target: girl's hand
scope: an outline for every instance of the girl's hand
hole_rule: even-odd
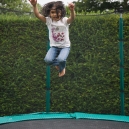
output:
[[[75,7],[76,6],[72,3],[69,3],[68,6],[71,12],[72,11],[73,11]]]
[[[30,3],[34,6],[36,6],[37,2],[37,0],[29,0]]]

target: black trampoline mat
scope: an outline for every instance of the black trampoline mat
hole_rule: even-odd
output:
[[[98,120],[82,119],[51,119],[47,120],[40,120],[24,121],[12,123],[2,124],[0,125],[0,129],[129,129],[129,123],[123,122],[112,121]]]

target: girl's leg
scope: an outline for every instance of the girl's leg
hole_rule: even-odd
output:
[[[65,73],[66,61],[70,51],[70,47],[65,47],[67,48],[62,48],[61,47],[60,52],[57,58],[56,59],[59,64],[59,70],[60,74],[59,72],[59,77],[63,76]]]
[[[59,51],[58,53],[58,48],[54,47],[51,47],[48,51],[44,59],[48,66],[49,65],[54,65],[58,66],[59,64],[56,59],[57,55],[58,57]]]
[[[70,50],[70,48],[69,47],[65,48],[61,48],[51,47],[48,51],[44,59],[47,64],[48,65],[52,65],[56,66],[57,70],[59,67],[59,77],[63,76],[65,74],[66,60],[69,54]]]

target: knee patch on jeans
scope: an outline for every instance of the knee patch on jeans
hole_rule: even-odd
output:
[[[61,59],[57,59],[58,62],[65,62],[66,60]]]
[[[44,58],[44,60],[47,64],[51,64],[52,62],[52,60],[47,60],[49,59]]]

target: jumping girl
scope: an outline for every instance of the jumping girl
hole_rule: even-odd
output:
[[[33,9],[35,16],[47,25],[49,32],[50,48],[47,53],[44,59],[47,64],[47,65],[51,65],[55,66],[55,67],[59,72],[59,77],[61,77],[65,75],[66,67],[66,61],[70,51],[70,46],[69,31],[69,25],[74,21],[75,17],[75,13],[74,9],[75,7],[73,3],[71,3],[68,5],[70,12],[70,17],[65,17],[66,12],[65,7],[62,1],[56,1],[50,2],[44,5],[40,14],[36,5],[37,4],[37,0],[29,0],[33,7]]]

